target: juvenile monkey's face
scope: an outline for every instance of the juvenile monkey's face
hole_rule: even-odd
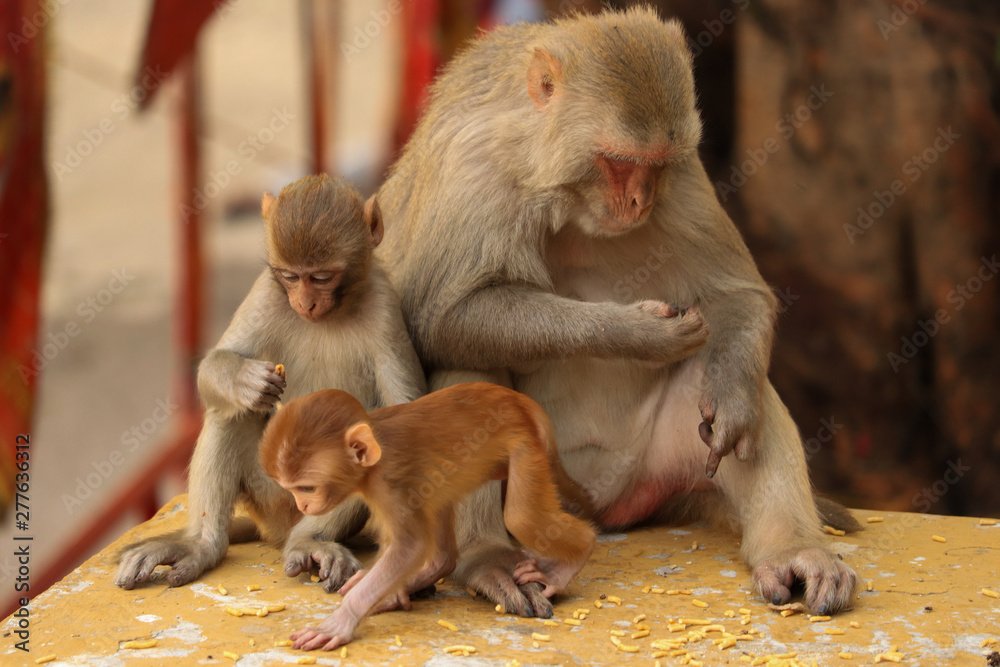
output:
[[[332,510],[349,495],[349,491],[345,491],[343,487],[330,481],[330,472],[318,469],[311,470],[309,466],[305,472],[292,479],[276,478],[277,483],[294,496],[299,511],[307,515],[322,515]]]
[[[287,295],[291,308],[304,320],[313,323],[323,320],[339,304],[344,274],[344,266],[337,264],[321,267],[271,267],[275,278],[283,287]]]

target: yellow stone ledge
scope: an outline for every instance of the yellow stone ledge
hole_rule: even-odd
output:
[[[753,595],[749,571],[739,559],[737,537],[702,526],[648,528],[601,536],[593,557],[570,588],[571,596],[559,600],[551,623],[496,612],[493,605],[446,580],[433,599],[416,601],[411,612],[391,612],[364,620],[343,658],[340,651],[305,653],[274,645],[296,630],[317,623],[335,608],[342,597],[326,593],[307,576],[285,578],[279,551],[257,542],[231,546],[222,565],[187,587],[169,588],[160,580],[128,592],[112,585],[116,554],[127,543],[184,526],[184,496],[177,497],[148,522],[135,528],[32,601],[30,608],[30,655],[14,649],[18,618],[3,621],[0,665],[33,665],[38,658],[56,656],[50,665],[169,665],[234,664],[250,666],[295,664],[307,656],[327,665],[639,665],[802,665],[843,665],[888,662],[911,665],[987,665],[990,652],[1000,650],[1000,600],[988,594],[1000,590],[1000,525],[981,525],[980,519],[900,513],[856,511],[866,530],[856,535],[829,536],[830,547],[856,569],[863,581],[854,610],[820,621],[800,612],[784,617]],[[285,608],[260,616],[227,614],[227,608],[255,610],[268,606]],[[126,642],[153,640],[150,648],[126,648]],[[475,647],[468,656],[448,647]]]

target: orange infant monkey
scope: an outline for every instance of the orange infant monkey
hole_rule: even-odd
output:
[[[380,557],[369,573],[359,572],[340,589],[346,594],[340,607],[317,627],[293,633],[294,648],[331,650],[350,641],[360,620],[374,609],[410,608],[409,595],[453,571],[457,555],[454,528],[454,508],[466,495],[489,480],[508,479],[504,521],[508,530],[537,556],[527,554],[514,573],[517,584],[543,583],[546,598],[562,592],[588,559],[597,540],[591,526],[563,510],[556,486],[574,511],[590,512],[590,503],[561,468],[548,417],[534,400],[499,385],[471,383],[450,386],[407,404],[367,411],[348,392],[327,389],[293,400],[270,420],[260,448],[261,464],[268,475],[293,494],[300,511],[308,515],[325,514],[356,492],[369,506],[380,532]]]

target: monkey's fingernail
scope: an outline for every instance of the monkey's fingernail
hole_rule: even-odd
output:
[[[777,592],[772,595],[772,604],[779,605],[783,604],[782,603],[782,595]]]
[[[823,603],[823,604],[819,605],[818,610],[817,608],[818,615],[826,615],[828,611],[828,607],[827,604]]]
[[[715,474],[714,470],[710,469],[706,471],[706,475],[709,479],[713,478]]]

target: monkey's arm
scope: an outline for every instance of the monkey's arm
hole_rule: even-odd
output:
[[[304,650],[322,649],[331,650],[341,645],[349,643],[359,622],[383,599],[400,588],[420,565],[426,552],[421,546],[418,536],[401,532],[393,536],[388,547],[372,569],[348,592],[335,612],[316,627],[301,630],[292,634],[293,648]],[[413,528],[426,530],[426,525]]]
[[[746,460],[753,455],[760,437],[762,422],[762,395],[769,365],[774,332],[777,299],[762,278],[738,231],[721,207],[716,203],[701,228],[694,225],[677,256],[679,265],[675,276],[687,276],[680,288],[696,295],[695,300],[702,310],[711,332],[706,345],[699,355],[704,364],[703,394],[699,406],[703,421],[699,429],[702,440],[711,448],[705,470],[709,477],[713,476],[722,458],[734,450],[739,460]]]
[[[706,469],[708,476],[713,476],[722,458],[734,450],[739,460],[747,460],[756,449],[760,436],[762,420],[762,393],[768,370],[773,337],[774,297],[766,288],[762,290],[742,290],[722,295],[704,304],[703,309],[712,332],[703,352],[705,363],[704,392],[699,404],[703,420],[698,432],[710,448]]]
[[[470,293],[433,324],[424,350],[425,360],[435,367],[486,370],[560,358],[584,357],[629,358],[668,363],[682,359],[697,351],[706,341],[708,330],[699,312],[692,308],[681,314],[666,304],[650,301],[627,305],[610,302],[587,302],[574,300],[526,286],[494,285]]]
[[[198,391],[206,407],[216,411],[221,418],[228,419],[247,411],[268,412],[274,407],[286,385],[285,379],[275,373],[275,364],[282,360],[260,360],[263,351],[260,344],[272,334],[266,328],[266,323],[280,319],[274,310],[286,307],[284,298],[275,292],[276,287],[266,270],[258,279],[236,312],[216,347],[207,354],[198,367]]]
[[[245,411],[269,412],[279,399],[286,385],[286,381],[275,372],[276,367],[274,363],[246,357],[234,351],[216,348],[210,351],[199,365],[198,374],[198,391],[206,407],[217,411],[222,418],[232,418]]]

